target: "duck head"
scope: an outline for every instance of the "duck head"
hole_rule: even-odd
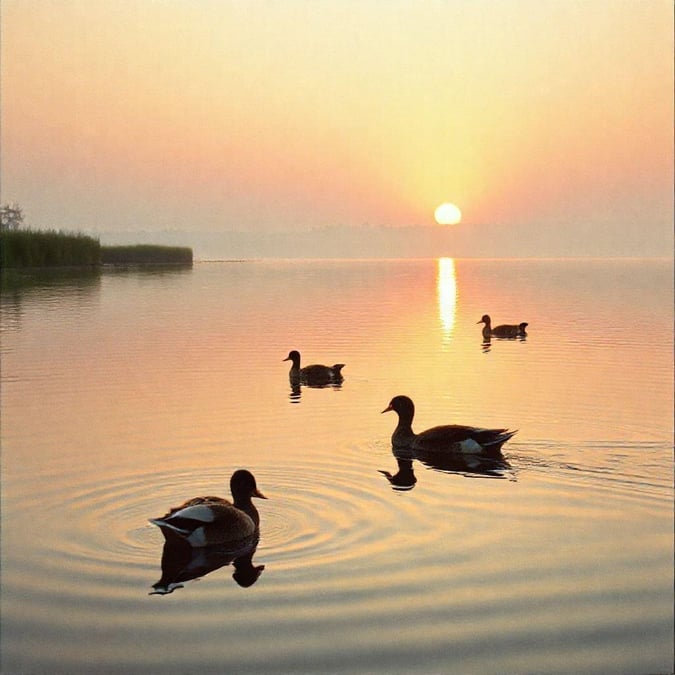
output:
[[[399,418],[409,418],[411,421],[414,414],[414,403],[410,398],[404,395],[398,395],[391,399],[389,405],[381,412],[384,413],[390,411],[395,411],[399,416]]]
[[[398,423],[391,437],[392,449],[395,455],[402,450],[409,451],[415,438],[415,435],[412,429],[412,424],[414,413],[414,405],[412,400],[408,396],[398,395],[393,398],[387,407],[381,412],[395,411],[398,416]]]
[[[490,316],[486,314],[482,316],[482,318],[476,323],[479,324],[483,323],[487,325],[485,326],[490,326],[491,322]]]
[[[258,489],[255,478],[252,473],[247,470],[241,469],[234,472],[230,480],[230,488],[235,504],[250,502],[252,497],[267,499]]]
[[[299,368],[300,362],[300,354],[297,350],[293,350],[289,352],[288,356],[281,361],[292,361],[293,368]]]

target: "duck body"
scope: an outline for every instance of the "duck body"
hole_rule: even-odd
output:
[[[523,337],[527,335],[526,329],[529,323],[523,322],[517,325],[505,324],[494,327],[491,326],[491,320],[489,315],[484,315],[478,323],[478,324],[483,323],[484,325],[482,332],[484,338],[489,339],[490,337],[509,338]]]
[[[414,415],[414,404],[408,396],[396,396],[382,412],[395,411],[398,415],[399,420],[391,438],[393,449],[404,448],[423,453],[492,454],[499,454],[503,444],[511,438],[516,432],[505,428],[495,429],[488,429],[462,425],[441,425],[433,427],[417,434],[412,430],[412,422]]]
[[[506,324],[495,327],[492,331],[493,337],[510,338],[523,337],[527,335],[526,329],[528,325],[525,321],[517,325],[510,325]]]
[[[258,489],[253,475],[247,470],[238,470],[232,476],[230,483],[234,503],[219,497],[209,496],[192,498],[181,505],[172,509],[163,517],[149,520],[160,528],[166,536],[181,539],[194,548],[227,544],[244,540],[258,534],[259,515],[251,500],[252,497],[265,498]]]
[[[303,367],[300,366],[301,356],[297,350],[292,350],[289,354],[283,361],[291,361],[292,363],[289,373],[289,377],[292,382],[300,382],[304,384],[319,386],[343,382],[343,378],[341,371],[345,364],[335,364],[332,366],[314,364]]]

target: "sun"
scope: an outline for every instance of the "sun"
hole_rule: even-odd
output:
[[[461,221],[462,215],[460,210],[455,204],[445,202],[437,207],[434,214],[436,222],[441,225],[452,225],[457,224]]]

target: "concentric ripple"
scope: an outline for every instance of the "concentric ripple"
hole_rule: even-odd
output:
[[[6,501],[12,529],[4,547],[4,609],[13,618],[5,633],[10,639],[9,664],[21,666],[18,655],[30,651],[34,668],[52,663],[55,652],[68,672],[86,672],[90,665],[81,639],[109,641],[110,647],[96,649],[98,667],[111,673],[124,662],[125,648],[142,632],[145,647],[134,652],[131,669],[151,671],[165,658],[166,638],[180,624],[180,636],[173,638],[187,650],[174,649],[167,672],[218,671],[292,672],[326,663],[342,664],[344,673],[368,662],[373,672],[393,672],[412,653],[433,658],[449,645],[460,651],[474,648],[475,634],[468,628],[479,622],[487,642],[499,641],[507,624],[533,642],[546,639],[545,626],[557,621],[563,631],[574,627],[549,607],[583,605],[593,616],[593,626],[613,627],[613,605],[602,598],[621,594],[628,606],[623,633],[629,637],[644,621],[638,601],[663,569],[652,539],[645,537],[643,573],[620,586],[598,578],[594,565],[580,565],[576,548],[558,545],[555,565],[547,551],[532,549],[521,539],[523,530],[551,531],[546,512],[552,520],[562,517],[593,558],[611,556],[624,578],[636,561],[595,538],[597,530],[588,526],[595,495],[603,496],[608,483],[595,474],[553,459],[562,449],[550,446],[537,453],[533,447],[516,447],[508,459],[519,481],[474,480],[465,473],[448,474],[414,462],[417,482],[410,492],[395,492],[378,469],[394,469],[396,463],[386,445],[364,445],[294,464],[256,462],[256,478],[268,500],[258,502],[262,534],[253,564],[266,566],[252,589],[242,589],[232,582],[232,566],[214,571],[166,596],[148,595],[160,575],[162,534],[146,520],[200,490],[194,486],[221,485],[233,466],[211,466],[208,476],[198,469],[119,474],[91,480],[80,473],[54,483],[60,485],[38,499],[25,485],[15,485]],[[551,579],[560,562],[576,570],[574,578],[552,585]],[[584,503],[572,504],[576,480],[587,481]],[[644,625],[656,635],[664,617],[658,613]],[[392,628],[397,638],[392,653],[377,651],[391,642]],[[529,495],[538,502],[532,514],[523,510]],[[340,645],[351,640],[354,647],[346,660]],[[491,552],[505,549],[509,564]],[[39,521],[41,537],[27,530]],[[433,589],[434,603],[430,605],[425,589]],[[22,559],[15,557],[18,550],[30,553]],[[22,546],[13,546],[13,538],[22,538]],[[597,599],[590,590],[601,584]],[[456,626],[452,634],[438,627]],[[546,495],[536,493],[546,482]],[[552,491],[549,479],[560,485]]]
[[[298,466],[256,466],[257,481],[269,500],[257,502],[261,517],[261,540],[257,553],[278,570],[335,564],[369,556],[398,546],[422,546],[436,535],[431,528],[419,527],[403,541],[398,524],[403,520],[424,522],[424,505],[420,500],[399,500],[373,467],[364,468],[359,459],[364,450],[356,448],[328,460],[309,460]],[[62,585],[75,577],[81,592],[87,578],[96,584],[125,582],[135,585],[138,571],[156,563],[163,539],[159,531],[147,520],[195,493],[195,486],[210,481],[197,469],[168,474],[160,472],[125,475],[109,475],[105,479],[88,482],[80,474],[60,483],[60,488],[46,496],[51,508],[42,515],[41,536],[33,542],[36,552],[31,561],[32,574]],[[10,501],[11,512],[5,515],[16,520],[20,513],[27,521],[42,508],[28,490],[19,490]],[[212,467],[213,484],[222,484],[232,467]]]

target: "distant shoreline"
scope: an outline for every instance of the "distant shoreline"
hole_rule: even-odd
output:
[[[661,257],[673,251],[672,229],[653,227],[647,237],[643,228],[636,227],[620,238],[606,228],[604,241],[595,243],[589,239],[588,229],[580,225],[570,226],[564,230],[570,235],[563,238],[559,230],[551,232],[534,227],[526,240],[515,240],[508,228],[496,224],[474,225],[466,224],[449,227],[419,225],[402,227],[372,226],[335,226],[317,227],[310,230],[219,229],[209,230],[141,230],[101,231],[96,233],[105,245],[131,242],[176,246],[188,245],[194,250],[195,260],[304,259],[361,259],[436,258],[440,257],[493,259],[512,258],[611,257]]]

